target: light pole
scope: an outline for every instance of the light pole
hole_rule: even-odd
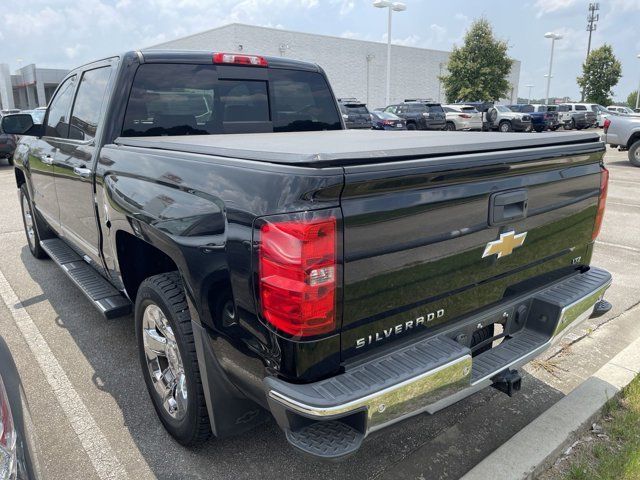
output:
[[[639,107],[640,105],[640,81],[639,83],[636,98],[636,103],[635,107],[636,111]],[[640,59],[640,54],[639,55],[638,53],[637,58]]]
[[[399,2],[392,2],[388,0],[375,0],[372,6],[379,8],[388,8],[388,20],[387,43],[387,59],[386,82],[386,105],[389,105],[390,101],[390,85],[391,65],[390,61],[391,51],[391,36],[392,16],[392,12],[394,11],[398,12],[406,10],[406,4]]]
[[[529,89],[528,94],[528,102],[530,105],[531,101],[531,96],[532,88],[536,85],[530,84],[525,85],[525,87]]]
[[[549,105],[549,97],[550,85],[552,73],[552,69],[554,49],[555,41],[561,39],[562,35],[557,33],[551,32],[547,32],[544,36],[552,40],[548,74],[547,78],[546,93],[545,98],[546,96],[546,105]]]

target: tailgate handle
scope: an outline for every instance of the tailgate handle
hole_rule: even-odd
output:
[[[526,218],[528,206],[528,195],[526,189],[493,194],[490,199],[489,224],[492,225],[513,221]]]

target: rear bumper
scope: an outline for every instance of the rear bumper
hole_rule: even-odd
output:
[[[445,331],[345,370],[342,374],[311,384],[292,384],[273,377],[266,378],[264,383],[271,412],[294,446],[308,453],[323,457],[340,457],[355,451],[367,434],[408,417],[423,412],[434,413],[491,384],[496,376],[507,369],[521,366],[540,354],[565,333],[568,327],[579,323],[590,316],[597,301],[602,298],[611,282],[611,275],[604,270],[592,268],[586,272],[575,274],[552,285],[509,300],[497,306],[462,320]],[[469,348],[453,340],[465,326],[487,325],[506,318],[505,331],[510,332],[507,340],[489,350],[473,357]]]

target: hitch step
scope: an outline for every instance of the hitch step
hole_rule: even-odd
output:
[[[290,444],[305,453],[328,460],[341,458],[354,452],[359,448],[365,436],[349,425],[335,420],[326,421],[314,422],[296,431],[286,430],[286,437]]]
[[[495,376],[492,380],[493,381],[492,386],[498,390],[501,391],[511,397],[521,389],[521,376],[517,370],[507,369]]]
[[[602,299],[595,304],[591,318],[597,318],[609,312],[612,308],[612,304],[606,300]]]

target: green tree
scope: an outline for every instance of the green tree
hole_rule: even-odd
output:
[[[637,98],[638,94],[637,90],[630,93],[627,99],[627,104],[630,108],[635,109],[636,107]]]
[[[447,99],[451,102],[464,101],[494,101],[509,96],[512,87],[507,79],[513,62],[507,55],[508,46],[507,42],[495,38],[491,25],[484,17],[473,22],[465,36],[463,47],[455,46],[449,58],[447,69],[447,74],[441,77]]]
[[[618,82],[622,74],[621,69],[621,64],[614,54],[610,45],[605,44],[602,47],[592,50],[583,65],[583,75],[577,78],[577,83],[582,89],[588,102],[604,105],[610,104],[613,93],[612,89]]]

